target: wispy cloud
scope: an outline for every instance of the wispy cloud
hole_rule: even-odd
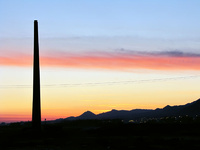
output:
[[[116,52],[121,53],[134,55],[147,56],[158,56],[162,57],[166,56],[171,57],[200,57],[200,54],[199,53],[185,52],[178,50],[162,51],[139,51],[129,50],[121,48],[122,49],[117,49]]]
[[[79,53],[73,54],[65,52],[57,52],[53,54],[49,55],[42,55],[40,60],[41,66],[54,67],[79,68],[92,69],[98,69],[121,70],[145,69],[156,70],[200,70],[200,54],[196,53],[186,53],[178,50],[172,51],[150,52],[133,51],[129,50],[120,49],[120,50],[113,52],[97,52]],[[13,56],[6,57],[0,56],[0,65],[9,66],[32,66],[32,56],[28,55],[11,55]]]

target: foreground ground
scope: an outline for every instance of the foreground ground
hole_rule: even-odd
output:
[[[19,123],[15,123],[8,125],[4,126],[0,126],[0,149],[5,149],[16,150],[20,149],[25,150],[62,150],[66,149],[73,150],[117,150],[150,149],[155,149],[153,150],[161,149],[165,150],[172,149],[200,149],[200,123],[189,123],[185,124],[175,123],[144,123],[140,124],[128,123],[123,123],[119,120],[106,120],[102,121],[98,120],[82,120],[78,121],[68,121],[60,123],[52,124],[43,124],[41,132],[36,132],[31,129],[31,123],[26,123],[22,125]]]

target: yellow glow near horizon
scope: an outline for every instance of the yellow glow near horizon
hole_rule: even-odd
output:
[[[161,108],[167,105],[182,105],[193,101],[199,98],[200,88],[199,81],[200,83],[200,78],[184,78],[176,79],[176,77],[183,76],[190,76],[187,72],[185,75],[175,74],[143,73],[103,71],[93,71],[54,69],[49,68],[45,69],[41,68],[41,95],[42,121],[45,117],[48,120],[59,118],[65,118],[71,116],[77,116],[88,110],[89,110],[97,114],[114,109],[121,110],[130,110],[138,108],[143,109],[150,109]],[[8,88],[0,87],[0,97],[1,101],[0,110],[0,120],[5,120],[6,117],[12,120],[31,120],[32,104],[32,70],[29,68],[7,68],[6,72],[0,75],[7,79],[1,81],[2,85],[15,85]],[[175,80],[150,80],[153,79],[172,78],[175,77]],[[120,82],[122,81],[142,81],[140,82]],[[21,85],[28,85],[30,86],[21,88]],[[5,70],[1,69],[1,72]]]

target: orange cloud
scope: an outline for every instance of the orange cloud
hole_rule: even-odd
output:
[[[53,56],[41,56],[40,61],[41,66],[52,67],[59,67],[74,68],[97,69],[121,70],[143,69],[160,70],[200,70],[200,58],[199,56],[191,55],[185,56],[187,55],[177,55],[177,54],[172,56],[170,55],[156,55],[146,54],[148,55],[121,53],[114,54],[108,53],[102,53],[86,55],[71,55],[65,53],[63,54],[56,54]],[[0,65],[7,66],[32,66],[32,56],[26,55],[21,56],[17,55],[19,56],[3,57],[0,56]]]

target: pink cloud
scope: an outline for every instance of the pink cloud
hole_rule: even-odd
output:
[[[91,53],[86,55],[82,54],[56,53],[50,56],[44,55],[40,57],[40,62],[41,66],[52,67],[78,68],[91,69],[99,69],[120,70],[144,69],[159,70],[200,70],[200,56],[192,54],[166,53],[157,53],[159,54],[151,53],[147,53],[143,54],[139,53],[108,53],[103,52],[99,53]],[[22,66],[20,67],[28,66],[32,66],[32,56],[28,55],[13,55],[9,57],[0,57],[0,65],[5,66]]]

